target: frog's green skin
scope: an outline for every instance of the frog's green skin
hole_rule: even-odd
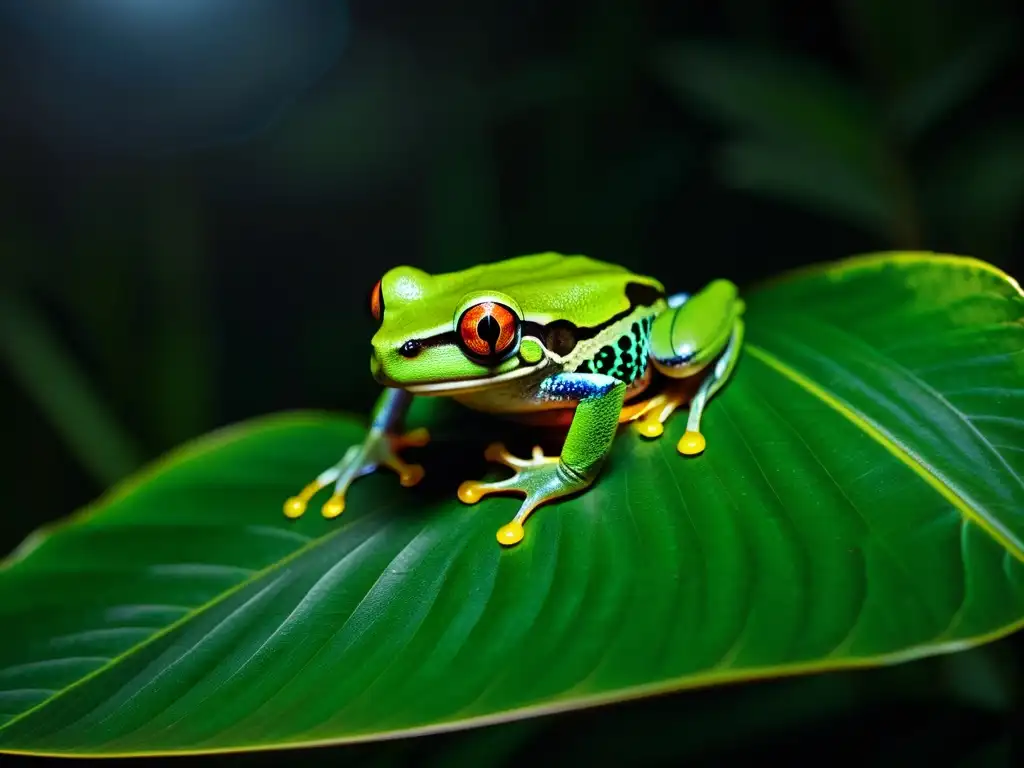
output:
[[[516,469],[514,477],[493,483],[464,482],[458,497],[469,504],[492,492],[517,491],[527,496],[516,518],[498,531],[498,541],[509,546],[523,539],[523,521],[540,504],[584,489],[594,482],[609,452],[620,420],[639,418],[635,428],[646,437],[660,436],[663,423],[684,398],[672,387],[625,413],[623,406],[645,390],[656,372],[672,381],[707,373],[691,400],[687,431],[677,446],[682,454],[697,454],[705,448],[699,422],[707,401],[730,377],[742,347],[744,305],[731,281],[715,280],[694,296],[668,295],[659,281],[587,257],[546,253],[520,257],[437,276],[404,265],[388,271],[375,288],[373,303],[380,325],[372,340],[371,373],[386,387],[375,407],[367,439],[285,504],[286,515],[298,517],[317,490],[334,482],[335,491],[322,514],[334,518],[344,510],[344,494],[352,480],[385,464],[399,473],[403,485],[413,485],[423,476],[422,468],[403,463],[396,453],[403,447],[427,443],[425,429],[402,435],[399,430],[413,395],[450,396],[474,410],[519,416],[575,408],[560,457],[546,457],[536,448],[530,460],[513,457],[500,445],[489,446],[486,456]]]

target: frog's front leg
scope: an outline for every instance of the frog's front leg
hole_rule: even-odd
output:
[[[650,342],[651,360],[655,367],[670,380],[680,380],[704,373],[704,378],[690,402],[686,431],[677,444],[678,451],[685,455],[696,455],[704,450],[706,442],[699,428],[706,403],[730,378],[739,356],[744,334],[743,314],[745,306],[734,284],[726,280],[715,280],[694,296],[668,302],[671,308],[654,321]],[[663,394],[653,398],[634,423],[635,429],[644,437],[657,437],[663,433],[663,425],[671,413],[685,401],[682,388],[670,385]]]
[[[418,428],[402,435],[400,428],[413,396],[405,390],[388,388],[379,397],[372,414],[370,429],[363,443],[351,446],[338,463],[327,469],[298,493],[284,502],[284,514],[291,518],[297,518],[304,514],[309,502],[316,493],[333,483],[335,487],[331,496],[322,507],[322,516],[333,519],[344,511],[346,490],[355,480],[385,466],[399,474],[400,483],[407,488],[417,484],[424,475],[422,467],[405,463],[398,457],[398,452],[407,447],[422,447],[430,440],[426,429]]]
[[[507,546],[516,545],[524,536],[523,524],[535,508],[549,501],[578,492],[590,486],[598,475],[610,450],[615,436],[626,388],[624,383],[610,376],[595,374],[562,373],[550,377],[541,383],[541,395],[552,400],[579,401],[560,456],[548,458],[538,446],[530,459],[521,459],[512,455],[499,443],[490,445],[484,453],[488,460],[503,463],[515,470],[515,474],[508,479],[491,483],[468,481],[459,486],[458,497],[465,503],[474,504],[487,494],[503,492],[518,492],[527,496],[514,519],[497,531],[497,540]]]
[[[693,455],[701,453],[705,449],[706,441],[700,430],[701,419],[707,402],[729,379],[738,359],[744,333],[744,325],[742,321],[737,321],[733,329],[728,346],[710,373],[701,384],[690,403],[686,429],[677,446],[678,451],[685,455]]]

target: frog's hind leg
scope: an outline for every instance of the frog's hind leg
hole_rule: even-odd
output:
[[[626,410],[624,421],[632,421],[634,430],[644,437],[651,438],[660,437],[664,431],[664,425],[672,414],[689,399],[687,387],[677,384],[675,380],[670,378],[661,392],[648,400]],[[667,296],[667,304],[670,311],[676,310],[690,300],[692,294],[680,292]],[[669,317],[676,317],[674,311]]]
[[[530,514],[542,504],[583,490],[594,482],[609,452],[616,433],[626,387],[624,383],[612,377],[600,374],[565,373],[552,376],[541,384],[541,394],[551,401],[579,401],[560,456],[546,457],[540,447],[534,448],[531,459],[513,457],[502,444],[493,444],[486,449],[485,456],[488,460],[502,463],[516,471],[512,477],[496,482],[466,481],[459,487],[458,496],[464,503],[471,504],[492,493],[518,492],[526,497],[516,516],[496,533],[498,541],[505,546],[516,545],[524,536],[523,525]]]
[[[744,333],[744,323],[739,319],[735,324],[728,344],[723,354],[719,357],[710,373],[701,384],[690,403],[686,431],[677,445],[677,450],[683,455],[697,455],[705,449],[706,441],[699,428],[704,409],[711,398],[725,383],[730,377],[738,359]]]

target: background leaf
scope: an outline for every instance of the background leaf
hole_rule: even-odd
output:
[[[736,140],[725,145],[721,151],[718,166],[720,177],[734,188],[768,194],[778,199],[785,200],[859,226],[883,236],[889,231],[893,203],[886,189],[864,174],[864,169],[843,164],[828,154],[817,152],[813,146],[777,145],[758,140]]]
[[[1012,5],[1002,0],[978,0],[969,3],[945,2],[941,0],[907,0],[898,4],[881,0],[842,0],[837,5],[849,37],[849,41],[880,100],[880,107],[893,116],[892,124],[904,140],[915,138],[948,116],[949,110],[977,94],[979,88],[1013,49],[1013,29],[1019,20],[1006,10]]]
[[[510,498],[467,509],[453,499],[455,483],[483,472],[478,450],[489,436],[424,402],[412,419],[435,426],[435,441],[423,458],[434,471],[424,488],[402,490],[389,475],[373,475],[354,486],[344,519],[328,522],[314,513],[293,524],[280,514],[281,501],[363,434],[358,424],[340,417],[278,417],[211,436],[151,469],[88,512],[27,542],[0,572],[0,750],[87,754],[249,748],[366,738],[418,729],[458,727],[684,688],[773,675],[902,661],[966,647],[1008,633],[1024,620],[1024,505],[1021,377],[1024,373],[1024,299],[1015,283],[975,260],[904,255],[867,258],[804,273],[748,293],[750,341],[735,378],[707,412],[708,452],[689,462],[674,452],[685,421],[675,418],[661,441],[644,442],[628,431],[617,440],[609,469],[592,491],[534,515],[523,546],[501,551],[492,536],[517,506]],[[502,425],[490,425],[513,444],[517,435]]]
[[[997,69],[1014,49],[1016,30],[1003,24],[983,29],[971,39],[961,42],[960,47],[952,50],[946,49],[941,59],[901,93],[893,107],[891,121],[903,140],[913,139],[935,125],[970,98]]]
[[[660,72],[673,91],[695,109],[704,111],[726,124],[740,137],[727,143],[720,153],[719,176],[727,186],[758,192],[845,220],[884,238],[894,230],[906,229],[901,172],[892,156],[882,117],[862,93],[818,64],[772,51],[755,51],[735,46],[691,44],[670,48],[659,58]]]
[[[880,161],[879,136],[881,124],[870,102],[856,89],[817,63],[769,50],[759,51],[737,46],[691,43],[671,47],[661,54],[657,62],[659,72],[672,90],[688,104],[697,104],[739,132],[797,145],[810,144],[816,151],[833,155],[837,160],[854,167],[876,167]]]

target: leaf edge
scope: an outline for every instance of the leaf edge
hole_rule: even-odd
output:
[[[385,731],[375,731],[336,738],[190,750],[166,750],[114,752],[53,752],[11,749],[0,746],[0,754],[40,757],[72,757],[96,759],[129,757],[177,757],[251,753],[361,744],[449,733],[575,711],[715,686],[790,678],[807,675],[891,666],[964,651],[997,641],[1024,629],[1024,616],[1018,621],[984,634],[961,640],[934,644],[918,644],[897,652],[875,656],[855,657],[832,663],[809,662],[771,667],[760,667],[724,673],[673,678],[667,681],[624,688],[614,693],[598,694],[521,707],[487,715],[443,721],[429,725]],[[45,702],[32,709],[44,706]]]
[[[807,277],[820,276],[841,276],[847,273],[861,270],[881,268],[885,266],[923,262],[958,265],[986,272],[1009,285],[1023,299],[1024,290],[1018,280],[993,264],[972,256],[925,250],[882,250],[867,252],[832,260],[810,264],[785,271],[773,276],[751,283],[746,292],[750,294]]]

